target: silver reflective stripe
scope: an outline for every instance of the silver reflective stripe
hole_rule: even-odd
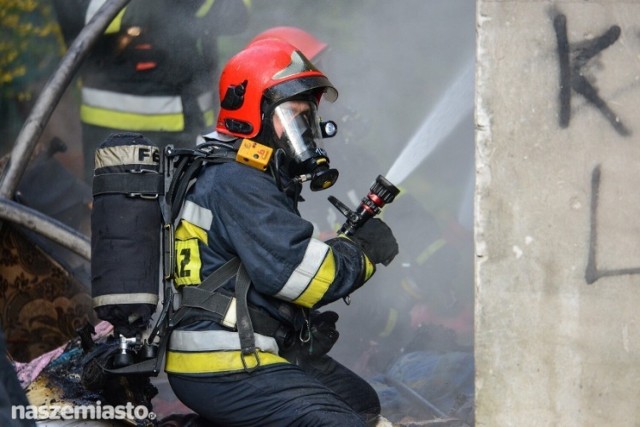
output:
[[[96,307],[107,305],[128,304],[149,304],[156,305],[158,301],[158,295],[146,293],[124,293],[122,294],[110,294],[99,296],[93,298],[93,306]]]
[[[176,351],[195,352],[222,351],[241,350],[239,336],[237,332],[225,331],[221,330],[217,331],[194,331],[174,330],[171,334],[169,348]],[[263,351],[278,354],[279,350],[278,346],[274,338],[254,333],[256,347]]]
[[[212,212],[208,209],[202,207],[192,202],[187,200],[183,205],[179,218],[183,219],[195,225],[204,230],[209,230],[211,226],[213,220],[213,216]]]
[[[325,259],[326,255],[330,249],[327,244],[319,240],[312,238],[309,243],[302,261],[293,272],[284,286],[276,295],[276,297],[287,300],[292,301],[298,298],[305,290],[316,274]]]
[[[180,96],[140,96],[84,87],[82,91],[83,104],[93,107],[110,110],[138,114],[152,115],[165,114],[173,114],[182,113],[182,102]]]
[[[89,22],[92,17],[93,17],[106,1],[107,0],[91,0],[87,8],[86,14],[85,17],[85,25]]]
[[[157,156],[153,155],[159,151],[158,147],[146,145],[132,145],[128,146],[120,146],[106,147],[96,150],[95,157],[95,168],[128,165],[141,165],[158,166]]]
[[[201,112],[205,112],[212,109],[214,100],[213,96],[213,92],[206,92],[197,97],[197,101]]]

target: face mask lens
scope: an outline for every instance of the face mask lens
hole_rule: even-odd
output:
[[[305,153],[316,148],[315,140],[320,134],[319,122],[316,112],[316,106],[314,103],[305,101],[287,101],[275,107],[273,115],[274,129],[278,140],[283,142],[283,147],[289,156],[298,160],[304,160]]]

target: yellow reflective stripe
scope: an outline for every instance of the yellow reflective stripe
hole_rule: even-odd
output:
[[[191,201],[188,200],[184,202],[178,217],[204,230],[210,230],[213,219],[213,215],[212,211]]]
[[[215,1],[216,0],[206,0],[198,10],[195,15],[196,17],[201,18],[205,16],[209,11],[213,5]]]
[[[89,22],[106,1],[107,0],[91,0],[87,8],[85,16],[85,25]],[[105,31],[105,34],[109,34],[118,32],[120,30],[121,26],[122,19],[126,9],[126,5],[111,22]]]
[[[365,269],[364,280],[365,282],[371,278],[375,272],[376,270],[375,265],[371,262],[367,256],[363,254],[363,255],[365,262]]]
[[[426,262],[429,257],[430,257],[440,249],[446,245],[446,240],[441,238],[440,238],[429,245],[424,251],[420,253],[416,259],[416,262],[420,265]]]
[[[252,6],[252,0],[243,0],[243,2],[248,9],[250,9]]]
[[[321,266],[315,275],[311,283],[298,299],[294,301],[295,304],[310,308],[314,306],[326,293],[329,287],[335,279],[336,271],[335,259],[331,250],[329,250]]]
[[[213,373],[235,371],[241,371],[246,368],[242,361],[240,351],[197,352],[181,352],[167,351],[165,370],[170,373],[184,373],[188,374],[209,373]],[[286,359],[271,353],[257,351],[257,357],[261,366],[282,363],[289,363]],[[244,361],[247,368],[251,369],[257,366],[256,355],[252,354],[244,357]]]
[[[418,300],[422,300],[424,299],[424,295],[420,294],[416,288],[416,286],[410,282],[407,278],[403,278],[401,282],[401,286],[405,292],[410,295],[415,299]]]
[[[200,273],[202,268],[199,245],[197,239],[190,239],[185,241],[179,240],[175,240],[175,255],[176,263],[174,277],[175,286],[196,285],[201,283]]]
[[[380,332],[379,336],[382,337],[388,337],[392,332],[394,330],[397,323],[398,317],[398,311],[394,308],[390,308],[388,313],[387,322],[384,329]]]
[[[328,252],[330,251],[330,247],[325,243],[317,239],[311,238],[307,247],[304,256],[301,262],[295,269],[281,290],[276,295],[276,297],[290,301],[294,301],[302,295],[324,263]]]
[[[147,115],[119,112],[82,105],[80,110],[81,120],[85,123],[97,126],[128,131],[180,131],[184,130],[184,118],[182,114]]]
[[[105,34],[110,34],[119,32],[121,28],[122,21],[125,11],[126,7],[121,10],[111,22],[105,31]]]
[[[156,305],[159,299],[158,295],[147,293],[122,293],[120,294],[110,294],[97,296],[92,299],[94,307],[98,307],[108,305],[131,304],[147,304]]]
[[[372,277],[376,270],[375,264],[371,262],[371,261],[366,255],[363,251],[362,253],[364,264],[364,283]],[[342,238],[348,240],[352,242],[353,242],[350,238],[343,234],[341,234],[337,237]]]
[[[175,232],[176,239],[181,240],[198,239],[206,245],[208,244],[208,236],[206,230],[202,229],[202,228],[183,219],[180,222]]]

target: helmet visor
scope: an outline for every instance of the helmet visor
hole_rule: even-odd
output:
[[[310,156],[310,152],[314,152],[317,147],[315,140],[321,138],[321,134],[316,104],[312,102],[301,100],[286,101],[276,106],[273,113],[273,122],[274,128],[278,141],[281,141],[282,147],[288,156],[298,162],[305,161]]]

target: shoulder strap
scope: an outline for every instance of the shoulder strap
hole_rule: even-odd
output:
[[[245,267],[241,264],[239,268],[235,286],[237,301],[237,327],[239,335],[241,347],[241,358],[245,371],[249,372],[260,366],[260,361],[255,344],[255,338],[247,299],[249,287],[251,282]],[[255,365],[249,367],[244,358],[252,354],[255,359]]]
[[[179,213],[185,198],[188,189],[192,179],[197,175],[205,163],[222,163],[235,160],[237,151],[235,145],[208,143],[201,148],[191,149],[175,149],[170,152],[169,156],[175,158],[177,163],[166,195],[167,200],[171,207],[171,222],[175,221]]]

